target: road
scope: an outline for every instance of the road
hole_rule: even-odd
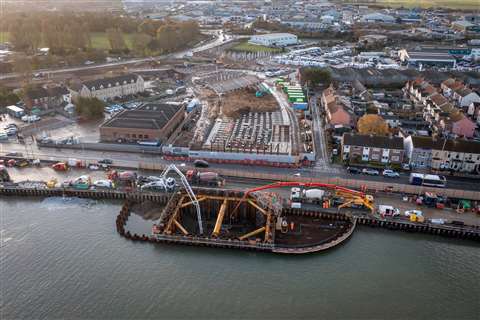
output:
[[[141,63],[171,58],[176,59],[181,59],[189,56],[194,53],[200,52],[206,50],[219,46],[234,39],[232,36],[223,34],[223,30],[212,30],[211,34],[215,36],[213,40],[192,49],[184,50],[180,52],[164,55],[154,57],[142,58],[137,58],[113,62],[78,66],[65,68],[53,69],[43,69],[35,70],[36,73],[53,74],[58,74],[79,71],[97,69],[119,66]],[[19,74],[15,73],[9,73],[7,74],[0,75],[0,80],[19,78]]]
[[[318,101],[318,95],[316,94],[311,96],[310,105],[312,111],[313,129],[317,160],[315,166],[318,169],[338,171],[338,168],[333,168],[330,163],[330,158],[327,151],[326,142],[324,131],[325,131],[321,114],[323,107]]]
[[[92,163],[105,158],[112,159],[117,166],[133,168],[139,168],[140,163],[146,163],[167,165],[173,161],[168,161],[157,155],[131,153],[117,152],[106,152],[83,150],[48,148],[38,148],[35,144],[25,145],[14,143],[0,143],[0,155],[4,155],[10,152],[20,152],[31,158],[52,161],[65,161],[72,158]],[[335,177],[367,181],[391,181],[394,183],[409,184],[408,174],[404,173],[397,179],[385,178],[381,176],[353,175],[341,169],[337,172],[321,169],[314,167],[311,168],[307,167],[298,169],[255,166],[232,164],[215,164],[209,164],[213,171],[215,168],[239,171],[246,171],[261,174],[265,173],[272,174],[295,175],[305,177],[309,179],[314,178],[320,181],[324,178],[331,177]],[[447,187],[454,189],[480,191],[480,182],[470,179],[454,177],[448,177]],[[182,162],[173,162],[180,165]]]

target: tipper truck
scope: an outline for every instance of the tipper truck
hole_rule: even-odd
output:
[[[186,173],[186,177],[190,184],[203,185],[216,186],[220,187],[224,185],[225,183],[225,179],[221,177],[218,173],[214,172],[200,172],[196,170],[188,170]]]

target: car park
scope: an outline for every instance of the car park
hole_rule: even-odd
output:
[[[384,177],[393,178],[398,178],[400,177],[399,173],[393,170],[388,169],[384,169],[382,174]]]
[[[379,175],[379,171],[375,169],[369,168],[363,168],[362,171],[362,173],[368,175],[377,176]]]

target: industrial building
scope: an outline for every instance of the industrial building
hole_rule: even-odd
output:
[[[272,34],[255,35],[250,38],[249,43],[257,45],[261,45],[271,47],[284,47],[289,45],[293,45],[298,43],[298,38],[296,35],[287,33],[270,33]]]
[[[135,110],[125,110],[113,117],[105,121],[100,127],[100,137],[101,141],[110,142],[136,142],[141,140],[156,141],[161,142],[166,141],[171,134],[183,120],[185,114],[184,107],[180,105],[163,103],[164,104],[156,104],[152,103],[143,106]]]
[[[399,57],[401,61],[410,65],[417,66],[427,66],[448,67],[452,68],[456,67],[456,61],[455,57],[451,54],[447,52],[429,51],[408,51],[404,49],[399,51]]]

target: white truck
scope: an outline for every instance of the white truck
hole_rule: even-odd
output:
[[[325,190],[319,189],[302,189],[297,187],[291,188],[291,194],[290,199],[292,204],[292,208],[300,208],[302,203],[320,204],[324,201],[326,194]]]

